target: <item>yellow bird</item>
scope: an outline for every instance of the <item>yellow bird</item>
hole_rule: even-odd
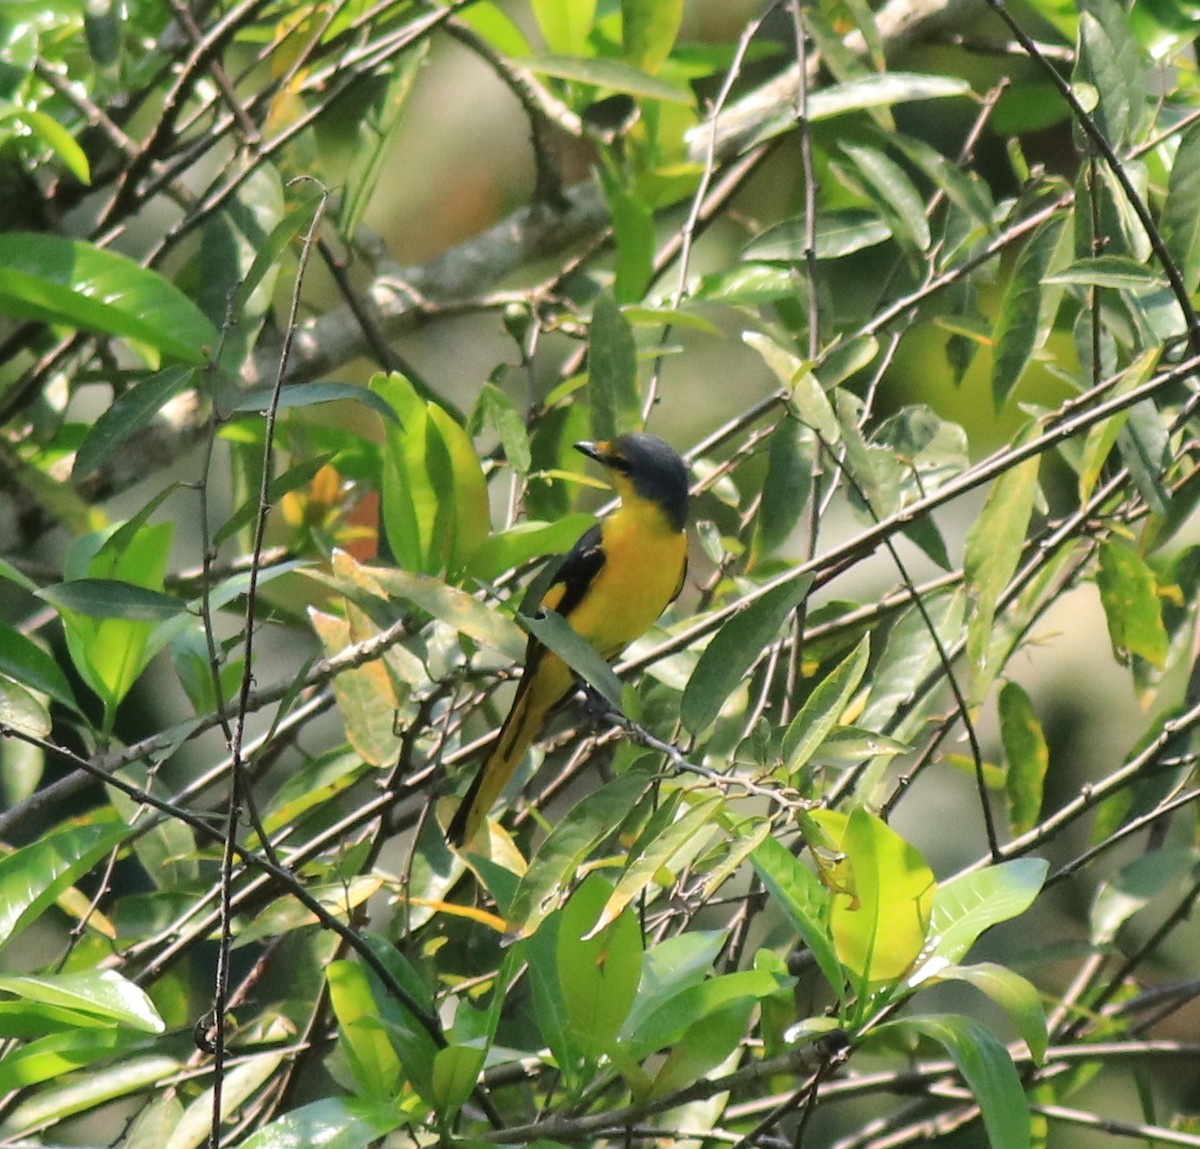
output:
[[[659,437],[636,432],[607,441],[575,443],[577,449],[603,466],[621,501],[618,507],[581,537],[561,563],[541,602],[542,609],[556,610],[577,633],[589,641],[606,659],[612,660],[629,644],[642,635],[679,594],[686,574],[688,485],[686,469],[680,456]],[[551,711],[575,689],[576,679],[568,664],[531,636],[528,642],[523,673],[511,708],[502,725],[495,745],[478,772],[448,827],[447,840],[460,847],[471,843]]]

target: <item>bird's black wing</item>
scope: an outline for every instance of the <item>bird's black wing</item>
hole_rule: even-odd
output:
[[[546,605],[565,617],[569,616],[582,600],[605,563],[601,525],[597,523],[583,534],[564,558],[556,571],[554,579],[543,600]]]

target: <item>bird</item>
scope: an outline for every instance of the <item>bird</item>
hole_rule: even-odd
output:
[[[561,563],[540,602],[541,609],[556,611],[608,661],[647,631],[683,588],[687,565],[688,476],[684,461],[665,441],[651,434],[636,431],[607,440],[576,442],[573,447],[602,466],[619,497],[619,505],[580,537]],[[467,790],[445,832],[449,844],[461,848],[470,844],[552,710],[574,691],[577,679],[568,665],[531,635],[527,645],[523,672],[512,705],[500,728],[498,738]]]

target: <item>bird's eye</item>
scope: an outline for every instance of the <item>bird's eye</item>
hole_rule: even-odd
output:
[[[608,467],[613,470],[623,474],[628,474],[631,469],[631,465],[625,458],[618,456],[611,456],[606,462]]]

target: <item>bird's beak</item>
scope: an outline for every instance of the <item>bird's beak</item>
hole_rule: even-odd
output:
[[[602,465],[606,465],[608,453],[608,443],[603,441],[585,441],[577,441],[574,446],[578,451]]]

